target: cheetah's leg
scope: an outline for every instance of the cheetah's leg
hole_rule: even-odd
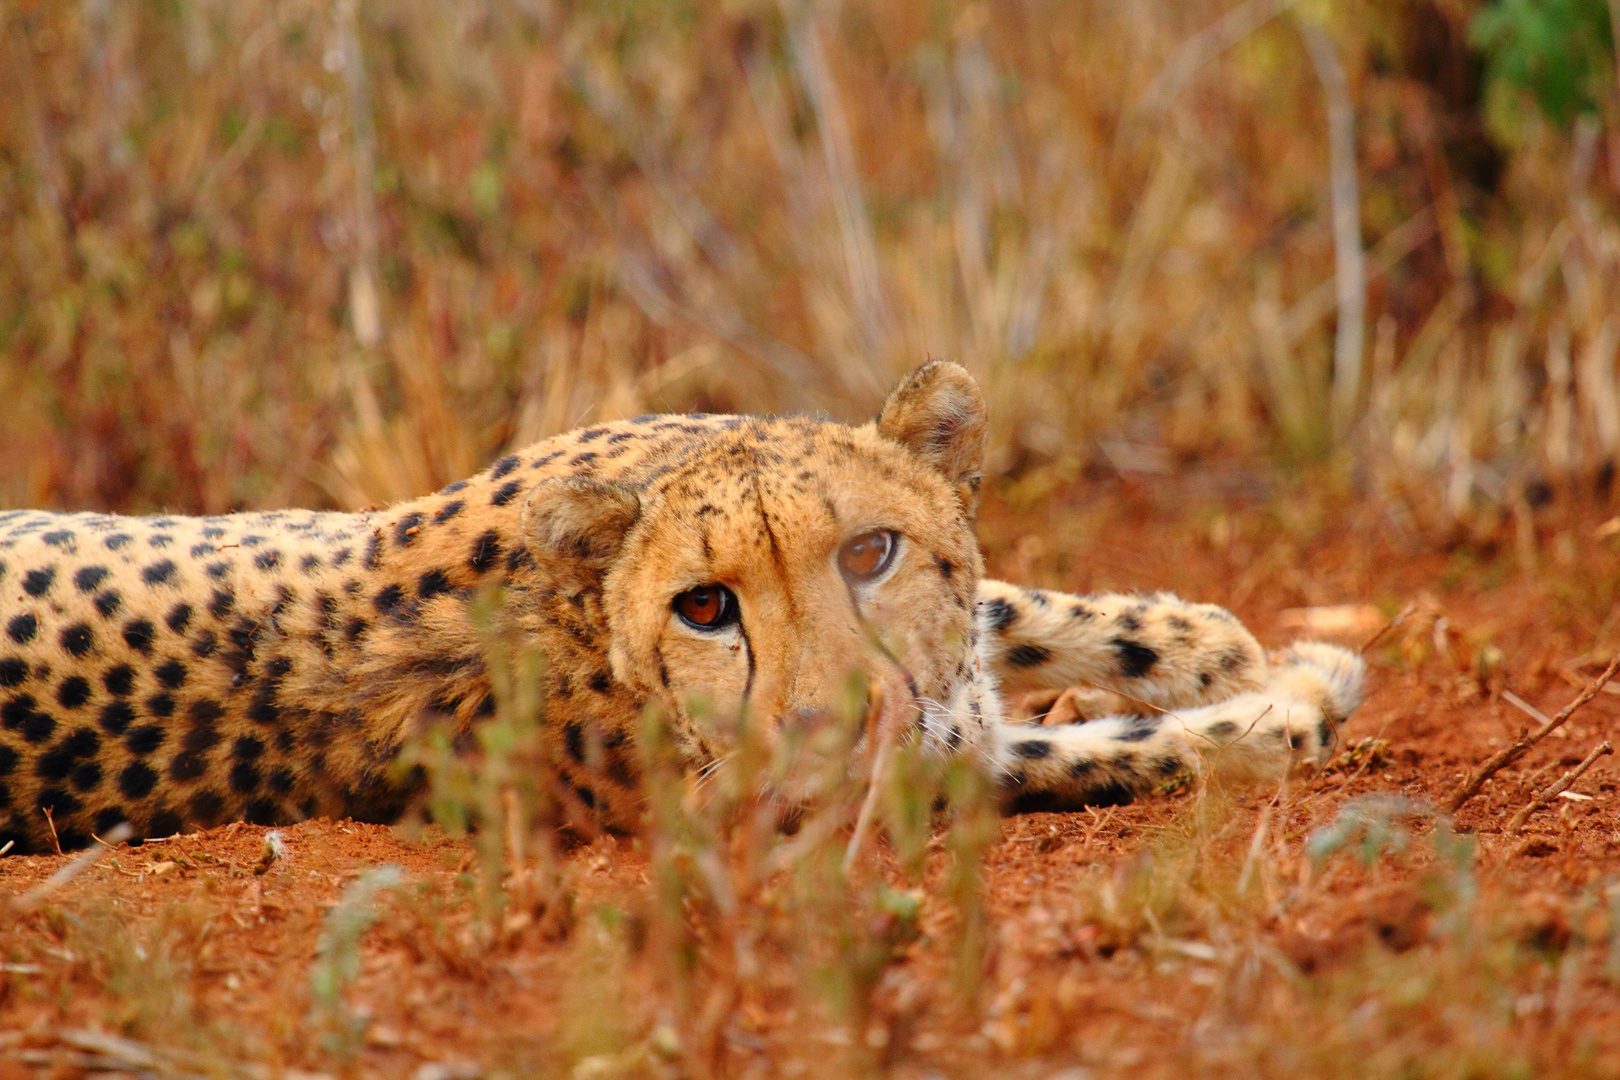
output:
[[[1206,705],[1261,687],[1266,681],[1267,657],[1251,633],[1230,613],[1215,605],[1190,603],[1166,592],[1148,596],[1112,594],[1083,596],[1026,588],[986,579],[979,586],[980,650],[1008,699],[1032,691],[1078,688],[1084,715],[1129,714]]]
[[[1319,643],[1297,643],[1274,656],[1262,685],[1211,704],[1140,716],[1115,716],[1078,724],[1039,726],[1003,722],[988,726],[992,764],[1013,806],[1026,809],[1059,809],[1126,802],[1179,771],[1212,772],[1231,780],[1281,776],[1292,761],[1324,761],[1336,743],[1338,725],[1359,704],[1364,668],[1358,655],[1340,647]]]

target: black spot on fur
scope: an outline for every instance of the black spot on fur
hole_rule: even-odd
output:
[[[123,637],[129,647],[143,654],[149,654],[154,633],[153,623],[144,619],[137,619],[129,622],[124,626]]]
[[[434,517],[435,523],[442,524],[452,519],[464,509],[465,503],[461,500],[454,500],[441,507]]]
[[[216,635],[211,630],[203,630],[191,647],[192,654],[201,659],[205,659],[213,654],[217,645]]]
[[[258,789],[262,779],[258,767],[250,761],[240,760],[233,764],[229,774],[229,782],[232,789],[238,793],[247,794],[254,794]]]
[[[60,705],[67,709],[76,709],[82,706],[90,698],[91,688],[87,680],[79,676],[71,676],[62,682],[58,690],[57,699]]]
[[[108,734],[119,735],[126,731],[135,719],[134,708],[126,701],[115,701],[106,705],[101,709],[98,719],[99,724]]]
[[[98,595],[93,602],[98,613],[104,618],[111,618],[121,606],[121,595],[115,591],[109,590]]]
[[[1050,650],[1042,646],[1031,644],[1019,644],[1009,649],[1006,654],[1006,662],[1012,666],[1019,668],[1027,668],[1041,665],[1048,661],[1051,656]]]
[[[422,600],[427,600],[442,593],[448,592],[452,589],[452,585],[446,573],[442,570],[435,569],[424,573],[419,580],[418,587],[418,594]]]
[[[42,534],[40,538],[42,542],[53,547],[64,548],[68,547],[74,539],[74,534],[68,530],[56,530]]]
[[[1122,675],[1127,678],[1141,678],[1147,676],[1160,659],[1159,654],[1153,649],[1139,642],[1124,638],[1114,638],[1110,643],[1119,660]]]
[[[594,692],[605,694],[610,691],[612,684],[611,674],[604,670],[593,673],[587,683]]]
[[[135,674],[132,668],[128,665],[120,664],[108,670],[103,677],[103,683],[108,692],[116,696],[125,696],[130,692]]]
[[[491,506],[503,506],[510,502],[523,487],[523,482],[519,480],[513,480],[501,486],[491,498]]]
[[[279,707],[275,699],[277,688],[272,682],[260,685],[255,691],[254,696],[247,709],[247,715],[250,720],[263,725],[272,726],[280,723],[280,714]]]
[[[1221,721],[1212,725],[1207,729],[1207,733],[1211,738],[1220,739],[1229,739],[1237,735],[1239,731],[1238,726],[1230,721]]]
[[[502,551],[502,543],[499,534],[494,530],[487,530],[474,541],[467,565],[476,573],[483,574],[489,571],[496,563]]]
[[[585,752],[583,732],[581,725],[576,721],[569,721],[564,726],[563,731],[565,744],[568,755],[577,764],[585,764]]]
[[[173,560],[163,559],[144,568],[141,573],[142,581],[149,586],[153,586],[169,582],[177,569]]]
[[[954,573],[955,568],[954,564],[944,557],[935,555],[936,564],[943,578],[947,580],[951,579]]]
[[[147,698],[144,704],[147,711],[157,718],[167,718],[173,715],[175,707],[173,697],[166,693],[158,693]]]
[[[228,587],[213,590],[209,605],[209,612],[216,619],[226,617],[234,607],[235,603],[234,590]]]
[[[177,659],[170,659],[155,669],[154,674],[162,685],[169,689],[177,689],[186,682],[187,670],[183,662]]]
[[[418,512],[412,512],[403,516],[394,525],[394,542],[401,548],[408,547],[415,537],[413,530],[419,530],[424,516]]]
[[[76,623],[63,630],[60,636],[60,642],[63,648],[74,657],[82,657],[86,655],[93,649],[94,643],[93,634],[90,627],[84,623]]]
[[[507,455],[496,462],[489,472],[492,479],[499,479],[506,476],[517,468],[521,460],[515,455]]]
[[[1142,628],[1142,621],[1136,613],[1127,610],[1116,617],[1115,622],[1122,629],[1128,632],[1139,632]]]
[[[166,624],[171,631],[177,634],[183,634],[189,625],[192,615],[192,609],[190,605],[185,603],[180,603],[171,609],[165,620]]]
[[[985,603],[982,607],[982,612],[986,623],[991,630],[999,633],[1005,631],[1018,617],[1017,611],[1005,599],[997,598]]]
[[[131,535],[123,533],[117,533],[105,538],[104,545],[108,550],[117,551],[124,547],[134,539]]]
[[[275,550],[266,550],[255,555],[253,562],[259,569],[267,571],[274,569],[280,562],[280,552]]]
[[[53,787],[41,791],[36,799],[36,807],[40,810],[51,810],[56,817],[67,817],[81,809],[83,805],[81,801],[60,788]],[[76,846],[82,846],[79,840],[82,835],[58,826],[59,841],[64,852],[74,850]]]
[[[105,808],[98,812],[94,820],[95,832],[99,835],[104,835],[113,828],[127,821],[127,816],[121,808],[115,806]]]
[[[209,826],[215,824],[220,818],[226,801],[221,795],[211,790],[205,789],[193,795],[189,802],[189,815],[192,821],[200,825]]]
[[[1249,665],[1249,655],[1245,649],[1234,646],[1222,653],[1217,662],[1220,669],[1229,674],[1235,674]]]
[[[363,560],[363,565],[368,569],[375,569],[379,566],[382,541],[381,533],[375,533],[369,538]]]
[[[80,591],[86,593],[93,592],[108,577],[109,572],[105,567],[97,566],[88,566],[79,569],[74,576],[75,587]]]
[[[1124,721],[1123,730],[1115,737],[1118,741],[1127,742],[1140,742],[1148,739],[1158,730],[1162,719],[1158,716],[1131,717]]]
[[[1029,740],[1012,744],[1011,751],[1020,758],[1029,759],[1042,759],[1048,757],[1052,751],[1052,747],[1050,743],[1038,740]]]
[[[403,589],[397,584],[392,584],[385,587],[378,592],[374,600],[374,605],[379,612],[387,614],[394,611],[399,605],[403,596]]]
[[[47,592],[53,583],[56,571],[54,567],[31,570],[24,576],[23,583],[24,591],[30,596],[38,598]]]
[[[18,686],[27,680],[29,668],[27,662],[19,658],[8,658],[0,661],[0,687],[9,688]]]
[[[1183,764],[1177,757],[1166,755],[1153,759],[1149,764],[1150,771],[1162,778],[1168,778],[1183,770]]]
[[[144,762],[136,761],[125,768],[119,775],[118,786],[121,793],[131,799],[143,798],[154,789],[159,775]]]
[[[142,725],[129,731],[124,740],[126,748],[133,754],[144,756],[152,752],[162,745],[167,739],[167,730],[159,725]]]
[[[166,808],[160,808],[152,813],[145,831],[149,838],[159,838],[178,834],[183,826],[178,814]]]
[[[38,624],[36,616],[30,613],[26,613],[12,618],[7,625],[8,636],[17,644],[26,644],[35,638]]]
[[[208,765],[207,755],[203,753],[185,752],[174,756],[168,767],[168,774],[171,779],[178,782],[185,782],[195,780],[207,773]]]

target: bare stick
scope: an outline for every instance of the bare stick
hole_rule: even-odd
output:
[[[1358,650],[1358,655],[1363,655],[1391,630],[1400,625],[1416,611],[1419,606],[1415,601],[1407,604],[1400,612],[1389,620],[1360,646]]]
[[[128,823],[121,823],[108,832],[106,840],[79,853],[72,861],[60,868],[45,881],[25,892],[12,898],[11,905],[14,910],[20,913],[31,911],[46,897],[78,876],[101,859],[115,845],[129,838],[134,832]]]
[[[1331,210],[1334,243],[1337,304],[1337,328],[1332,393],[1334,417],[1341,436],[1353,420],[1359,400],[1362,375],[1366,297],[1366,270],[1360,235],[1359,189],[1355,151],[1354,113],[1346,75],[1331,38],[1321,26],[1306,18],[1296,20],[1321,84],[1327,105]]]
[[[55,853],[59,856],[63,855],[57,831],[55,826],[51,807],[42,807],[41,810],[46,819],[52,843]]]
[[[1468,777],[1449,802],[1448,811],[1453,814],[1480,791],[1485,781],[1503,768],[1516,761],[1533,746],[1562,725],[1579,709],[1595,697],[1620,669],[1620,655],[1616,655],[1600,675],[1556,715],[1531,734],[1523,735],[1513,743],[1487,760],[1475,773]]]
[[[1298,0],[1247,0],[1181,43],[1136,103],[1132,112],[1147,118],[1164,112],[1190,83],[1200,69],[1293,5]]]
[[[1534,798],[1516,813],[1507,826],[1508,833],[1517,833],[1523,828],[1530,816],[1548,806],[1587,771],[1599,757],[1613,754],[1613,746],[1606,740],[1595,748],[1577,765],[1556,782]]]
[[[1544,725],[1551,722],[1549,717],[1537,708],[1509,690],[1503,690],[1501,696],[1506,701],[1539,723]]]
[[[870,826],[886,775],[891,748],[900,726],[887,715],[890,711],[890,697],[879,684],[874,695],[876,699],[869,708],[867,720],[867,740],[875,744],[866,792],[842,862],[842,872],[847,876],[855,865],[864,836]]]

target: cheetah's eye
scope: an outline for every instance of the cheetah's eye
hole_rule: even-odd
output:
[[[873,580],[889,568],[898,547],[898,534],[891,530],[875,530],[854,537],[844,543],[839,552],[838,561],[840,572],[850,584]]]
[[[737,621],[738,609],[735,595],[725,586],[711,582],[688,590],[674,597],[672,608],[683,621],[697,629],[709,631],[720,629]]]

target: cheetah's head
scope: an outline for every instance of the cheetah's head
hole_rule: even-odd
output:
[[[986,424],[986,407],[976,382],[958,365],[935,361],[917,370],[892,392],[875,422],[859,427],[800,419],[746,421],[715,435],[658,482],[639,490],[582,478],[541,484],[526,509],[525,528],[536,557],[553,578],[601,591],[614,678],[662,705],[687,753],[700,760],[720,757],[736,745],[743,723],[771,749],[792,745],[796,736],[837,715],[848,716],[851,685],[882,687],[884,699],[949,740],[951,727],[985,707],[989,691],[975,661],[975,594],[982,564],[973,527]]]

